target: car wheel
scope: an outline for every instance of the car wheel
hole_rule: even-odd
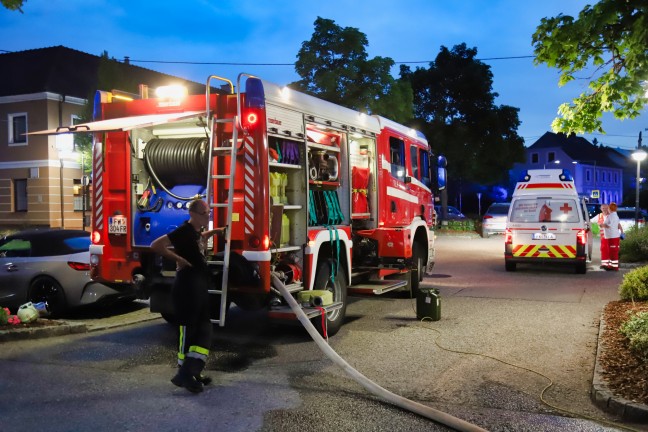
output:
[[[516,264],[515,262],[505,261],[505,268],[507,272],[512,272],[516,270]]]
[[[29,299],[32,303],[47,302],[47,304],[52,316],[60,316],[67,308],[67,304],[64,290],[56,280],[50,277],[42,276],[33,280],[29,288]]]
[[[347,283],[343,267],[339,268],[332,282],[330,277],[332,268],[338,264],[335,260],[330,259],[320,263],[317,268],[314,287],[315,290],[327,290],[333,292],[333,302],[342,302],[341,308],[328,313],[326,317],[326,335],[331,336],[337,333],[341,327],[345,318],[347,302]],[[324,324],[319,316],[312,320],[313,324],[320,334],[324,335]]]
[[[177,325],[176,320],[176,318],[174,314],[165,313],[161,313],[162,318],[168,323],[172,325]]]

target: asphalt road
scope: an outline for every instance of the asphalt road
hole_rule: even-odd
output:
[[[623,273],[601,272],[595,259],[586,275],[576,275],[571,268],[518,266],[517,273],[504,272],[501,237],[472,239],[440,237],[437,243],[437,263],[434,276],[424,282],[441,290],[441,321],[420,323],[416,318],[415,301],[402,296],[350,298],[345,327],[329,341],[332,347],[361,373],[391,391],[494,431],[604,431],[621,429],[583,418],[610,419],[589,401],[600,313],[607,302],[618,298],[616,291]],[[160,319],[127,327],[79,335],[0,344],[0,388],[4,396],[0,408],[2,430],[95,431],[202,430],[223,431],[442,431],[450,429],[385,403],[372,396],[325,358],[299,326],[278,326],[268,322],[262,313],[246,313],[234,308],[227,327],[217,331],[207,369],[216,382],[201,395],[192,395],[168,382],[174,371],[175,330]],[[554,406],[577,414],[567,414],[541,402],[540,393],[552,381],[543,398]]]

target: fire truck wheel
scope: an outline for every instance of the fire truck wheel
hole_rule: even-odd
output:
[[[169,324],[173,325],[176,326],[175,315],[167,313],[161,313],[162,318]]]
[[[29,299],[32,303],[47,302],[49,308],[51,312],[52,316],[60,316],[67,308],[67,304],[64,290],[56,280],[50,277],[43,276],[35,279],[31,282],[29,289]]]
[[[326,334],[329,336],[335,335],[341,327],[345,318],[347,302],[347,284],[344,269],[340,267],[335,277],[333,283],[330,279],[331,271],[336,265],[336,261],[332,259],[319,263],[316,273],[314,289],[319,290],[327,290],[333,292],[333,302],[342,302],[342,308],[327,313],[326,328]],[[320,334],[324,335],[324,330],[321,317],[317,317],[312,320],[314,325]]]
[[[516,263],[514,262],[505,261],[505,268],[507,272],[512,272],[516,270]]]
[[[424,254],[423,247],[418,243],[414,245],[413,251],[413,255],[412,260],[413,266],[411,270],[411,290],[413,298],[418,298],[420,291],[420,282],[422,281],[424,272]]]

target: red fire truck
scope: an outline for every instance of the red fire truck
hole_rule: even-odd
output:
[[[301,303],[309,317],[326,316],[313,321],[332,335],[340,328],[345,316],[348,291],[379,294],[392,290],[411,290],[416,293],[425,271],[430,272],[434,263],[432,172],[428,143],[421,133],[387,119],[354,111],[242,73],[236,83],[216,76],[208,77],[205,95],[176,94],[168,87],[156,97],[124,101],[107,92],[98,92],[95,102],[95,121],[57,132],[94,132],[93,171],[91,273],[94,279],[108,285],[135,284],[143,297],[150,297],[151,309],[172,320],[174,311],[168,297],[175,269],[150,251],[150,242],[172,230],[188,218],[187,207],[192,198],[203,197],[212,209],[210,228],[226,227],[225,234],[210,241],[208,262],[213,271],[213,322],[223,325],[231,301],[243,308],[267,308],[271,317],[283,320],[294,316],[270,281],[273,271]],[[212,84],[220,80],[228,90],[213,90]]]

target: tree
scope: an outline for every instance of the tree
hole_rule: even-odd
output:
[[[523,139],[516,133],[520,123],[517,108],[505,105],[495,106],[494,101],[497,94],[492,91],[493,76],[489,66],[475,59],[477,52],[476,48],[468,49],[464,43],[450,49],[442,46],[440,52],[428,68],[417,68],[412,72],[408,66],[401,66],[401,79],[410,82],[414,92],[414,113],[417,126],[424,131],[435,152],[445,155],[448,160],[448,177],[485,184],[492,184],[506,178],[513,163],[523,161],[524,155]]]
[[[366,35],[353,27],[340,27],[332,20],[319,17],[314,22],[314,32],[310,40],[303,42],[298,54],[295,68],[302,80],[290,84],[291,88],[313,95],[337,104],[368,113],[382,115],[403,124],[412,118],[412,91],[408,83],[395,80],[389,73],[395,62],[390,58],[378,57],[369,60],[365,47],[369,44]]]
[[[0,0],[0,1],[4,7],[10,10],[17,10],[22,13],[22,7],[24,3],[27,0]]]
[[[636,118],[648,101],[646,83],[648,76],[648,20],[646,16],[648,4],[645,0],[601,0],[593,5],[588,5],[578,14],[578,19],[562,14],[552,18],[543,18],[532,38],[536,64],[544,63],[560,70],[559,86],[575,80],[578,72],[591,73],[587,78],[580,78],[589,81],[589,89],[571,102],[560,105],[559,116],[551,123],[554,131],[567,133],[604,132],[601,119],[604,112],[612,112],[617,119]]]

